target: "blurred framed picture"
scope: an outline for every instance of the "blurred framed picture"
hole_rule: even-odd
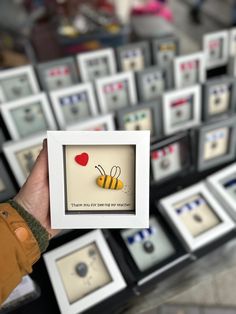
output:
[[[20,67],[1,71],[0,76],[0,102],[8,102],[16,100],[30,96],[39,93],[39,88],[37,80],[34,71],[33,67],[30,65]]]
[[[158,184],[162,183],[171,179],[177,176],[181,176],[186,174],[190,172],[193,162],[193,148],[192,137],[188,132],[184,132],[177,135],[170,137],[152,145],[151,148],[151,172],[152,176],[151,179],[153,183]]]
[[[89,52],[82,53],[77,55],[77,61],[79,69],[82,82],[86,82],[91,81],[91,82],[97,79],[115,74],[117,70],[115,55],[114,51],[112,48],[108,48],[106,49],[105,49]]]
[[[233,57],[236,57],[236,28],[231,28],[229,32],[229,55]]]
[[[3,151],[5,156],[14,175],[19,186],[21,187],[25,182],[30,173],[33,168],[35,162],[42,148],[43,144],[43,140],[46,134],[42,134],[40,135],[21,140],[17,141],[13,141],[4,143],[3,147]]]
[[[137,83],[137,88],[140,100],[143,101],[148,101],[155,100],[163,94],[170,86],[170,79],[168,74],[166,70],[162,70],[158,67],[154,66],[152,67],[146,68],[143,70],[136,73]]]
[[[107,114],[105,115],[100,116],[93,118],[91,118],[85,121],[74,124],[67,127],[66,130],[71,131],[114,131],[115,129],[114,116],[111,114]]]
[[[56,60],[39,64],[37,68],[40,81],[44,91],[50,91],[65,88],[74,85],[78,83],[78,79],[77,68],[76,63],[73,57],[68,57]]]
[[[117,51],[117,57],[119,70],[122,72],[131,71],[138,71],[142,70],[146,67],[150,66],[151,62],[150,50],[148,42],[142,41],[144,42],[137,42],[129,44],[123,45],[117,48],[116,53]]]
[[[181,244],[168,226],[164,221],[162,217],[158,214],[157,216],[151,216],[149,222],[149,228],[131,229],[120,230],[119,234],[116,238],[122,250],[125,259],[131,270],[134,274],[137,281],[137,286],[140,288],[146,284],[153,280],[157,280],[158,276],[162,275],[166,272],[172,270],[188,260],[189,257]]]
[[[225,115],[229,115],[235,112],[236,90],[236,79],[231,77],[224,77],[226,78],[214,79],[210,80],[205,83],[203,87],[203,103],[202,107],[203,111],[203,119],[206,121],[210,121],[215,119],[220,118]]]
[[[48,131],[48,144],[50,191],[51,213],[51,220],[53,228],[82,228],[86,229],[95,228],[105,228],[146,227],[148,223],[149,209],[149,165],[150,135],[150,131],[141,131],[137,132],[131,131],[93,131]],[[137,179],[142,176],[142,180]],[[56,161],[54,156],[57,156]]]
[[[233,161],[235,157],[236,129],[236,120],[235,116],[224,120],[206,125],[199,128],[198,133],[198,138],[199,142],[198,147],[198,170],[202,171],[218,166],[227,162]]]
[[[152,43],[152,48],[154,64],[155,64],[161,68],[164,69],[168,68],[172,66],[172,63],[175,57],[179,55],[180,51],[180,47],[179,40],[177,37],[171,35],[162,38],[158,38],[153,40]]]
[[[65,129],[69,125],[75,124],[97,115],[98,111],[96,102],[93,88],[91,83],[85,83],[63,89],[50,92],[50,97],[51,101],[56,117],[58,124],[61,129]]]
[[[179,56],[174,59],[175,86],[177,88],[182,88],[192,86],[206,82],[205,81],[205,57],[203,53],[199,52],[200,53],[196,53],[185,56]]]
[[[236,217],[236,201],[235,203],[236,197],[236,165],[235,163],[213,174],[207,178],[207,182],[212,192],[225,209],[231,216],[235,221]]]
[[[45,132],[50,129],[57,129],[56,125],[47,97],[43,92],[39,94],[35,95],[9,103],[6,103],[0,106],[0,111],[2,115],[3,119],[11,137],[14,140],[19,140],[19,139]]]
[[[165,135],[168,135],[191,128],[200,124],[201,118],[201,90],[200,86],[196,85],[195,86],[182,89],[174,91],[166,92],[163,96],[163,120],[164,124],[163,126]]]
[[[125,288],[126,284],[101,230],[94,230],[43,255],[46,266],[55,294],[61,313],[77,314],[86,310],[117,293]]]
[[[121,108],[135,105],[137,102],[136,86],[133,73],[131,72],[126,72],[124,73],[119,73],[112,76],[99,79],[96,82],[96,88],[98,100],[100,107],[101,112],[104,113],[113,112]]]
[[[168,219],[178,234],[184,242],[186,247],[190,251],[195,251],[221,237],[231,231],[235,228],[235,224],[210,192],[205,183],[199,183],[165,198],[160,201],[160,207],[163,213]]]
[[[159,104],[155,101],[140,104],[131,108],[124,108],[117,111],[117,119],[120,130],[133,131],[146,130],[150,130],[152,139],[157,138],[162,138],[162,132],[161,109],[161,102],[159,99]]]
[[[220,31],[218,32],[211,33],[203,35],[203,48],[205,56],[206,68],[208,70],[218,67],[226,65],[228,63],[229,53],[229,35],[228,31]]]
[[[15,196],[16,192],[16,190],[14,185],[8,172],[5,164],[1,156],[0,159],[0,202],[3,202],[8,200],[14,196]]]

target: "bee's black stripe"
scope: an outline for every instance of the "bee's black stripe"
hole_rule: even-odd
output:
[[[116,178],[111,178],[110,185],[109,184],[109,188],[110,190],[113,182],[113,180]]]
[[[104,189],[107,181],[108,176],[106,174],[105,179],[103,185],[103,187]]]
[[[116,184],[114,189],[116,190],[118,185],[118,181],[119,181],[116,177]]]

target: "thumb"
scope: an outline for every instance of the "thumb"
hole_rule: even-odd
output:
[[[36,160],[33,168],[29,177],[28,176],[28,181],[43,181],[48,180],[48,165],[47,146],[47,141],[45,138],[43,142],[43,147],[38,156]]]

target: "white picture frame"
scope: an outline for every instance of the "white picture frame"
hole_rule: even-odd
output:
[[[175,87],[179,89],[182,88],[195,85],[204,83],[206,79],[205,62],[205,57],[203,52],[199,52],[195,53],[183,56],[179,56],[174,59],[174,71],[175,83]],[[187,82],[187,83],[182,80],[181,71],[181,65],[183,68],[184,64],[185,66],[182,71],[192,69],[192,68],[195,64],[195,67],[197,62],[198,70],[197,77],[193,76],[192,77],[192,81]],[[191,77],[187,71],[187,78],[191,80]]]
[[[86,95],[86,98],[88,105],[91,117],[95,116],[99,113],[98,112],[96,101],[92,84],[88,82],[89,83],[80,84],[60,90],[51,91],[50,94],[50,98],[53,109],[60,129],[65,129],[67,126],[75,123],[74,121],[68,122],[63,112],[62,107],[60,103],[61,98],[65,97],[69,97],[74,98],[72,97],[81,94]],[[80,120],[78,116],[78,123],[87,119],[83,117]]]
[[[150,131],[48,131],[48,151],[50,188],[51,218],[52,227],[62,229],[118,228],[140,228],[147,227],[149,222],[149,193]],[[114,175],[110,171],[114,166],[119,170],[118,176]],[[79,182],[74,182],[83,175],[85,180],[81,186]],[[83,164],[76,158],[82,159],[87,161]],[[81,195],[78,196],[78,186],[80,186]],[[99,184],[98,180],[102,181],[103,185]],[[117,182],[113,181],[117,176]],[[98,168],[104,168],[100,171]],[[56,160],[53,156],[57,156]],[[118,184],[121,184],[119,189]]]
[[[101,130],[105,131],[105,130],[109,131],[113,131],[115,130],[114,115],[112,114],[107,114],[105,115],[104,115],[92,118],[82,122],[71,125],[66,128],[66,130],[71,131],[86,131],[95,130],[99,131]]]
[[[201,88],[198,84],[194,86],[182,89],[168,92],[164,93],[163,98],[163,124],[164,134],[168,135],[194,127],[199,125],[201,121]],[[177,109],[175,108],[180,108],[180,114],[180,120],[174,123],[173,121],[175,114],[177,117],[177,112],[171,111]],[[191,115],[191,119],[184,121],[182,117],[186,116]],[[181,103],[179,107],[178,103],[178,98]],[[188,108],[191,104],[193,108]],[[193,103],[189,103],[188,100],[190,101]],[[185,98],[186,102],[183,102]]]
[[[17,141],[13,141],[5,142],[3,146],[3,151],[5,156],[19,186],[21,187],[25,182],[27,178],[30,171],[29,168],[33,166],[34,161],[37,157],[37,155],[43,146],[43,141],[46,137],[46,133],[42,133],[42,134],[25,139]],[[23,161],[23,155],[25,154],[25,164],[20,164],[20,161]],[[35,155],[34,156],[31,152],[31,156],[29,156],[29,152],[31,147]]]
[[[208,189],[206,183],[201,182],[192,186],[181,191],[171,195],[165,198],[160,200],[159,205],[162,212],[167,218],[177,233],[183,241],[187,250],[191,252],[199,249],[207,245],[223,236],[231,231],[235,228],[235,224],[231,218],[227,214],[215,198]],[[215,216],[219,219],[220,223],[211,228],[194,237],[184,223],[180,220],[175,208],[173,205],[186,200],[196,195],[200,195],[213,212]]]
[[[234,163],[229,166],[207,177],[207,181],[206,181],[210,189],[215,196],[222,205],[224,208],[230,215],[235,221],[236,219],[236,204],[233,198],[226,189],[228,189],[224,185],[223,181],[228,179],[228,183],[228,187],[230,187],[229,184],[233,183],[231,186],[235,185],[235,181],[234,183],[233,180],[228,178],[232,178],[234,175],[236,179],[236,163]]]
[[[61,313],[74,314],[80,313],[103,301],[122,290],[126,287],[126,283],[124,280],[116,262],[108,246],[101,230],[95,230],[90,232],[43,255],[46,266],[56,297]],[[56,264],[57,261],[87,246],[92,243],[94,243],[100,253],[101,259],[103,260],[104,266],[110,275],[111,281],[103,286],[89,293],[71,304],[68,299],[66,291],[58,268]]]
[[[33,67],[30,65],[25,65],[27,66],[23,66],[11,69],[8,69],[0,72],[0,92],[1,90],[0,97],[0,101],[3,102],[8,102],[16,100],[22,98],[27,97],[25,96],[20,97],[19,95],[16,95],[15,99],[13,99],[7,95],[6,90],[4,93],[4,89],[2,85],[2,81],[7,80],[13,79],[19,76],[26,75],[32,92],[31,96],[40,92],[39,86]]]
[[[205,61],[206,69],[209,70],[218,67],[226,65],[228,63],[229,53],[229,33],[226,29],[222,31],[215,32],[213,33],[205,34],[203,37],[203,49],[205,56]],[[222,54],[221,58],[215,60],[210,56],[209,49],[209,43],[213,41],[212,46],[216,40],[215,45],[216,45],[219,38],[223,46],[222,47],[221,54]]]
[[[104,114],[108,113],[109,112],[115,111],[117,109],[110,110],[109,110],[104,91],[105,86],[107,86],[113,84],[117,84],[127,82],[127,89],[128,95],[126,95],[128,99],[128,101],[126,105],[118,106],[117,110],[128,106],[132,106],[136,105],[137,101],[136,83],[135,82],[134,73],[132,72],[123,72],[121,73],[115,74],[111,76],[99,79],[95,82],[98,101],[100,107],[100,111]]]
[[[115,73],[117,72],[117,68],[115,54],[113,49],[111,48],[107,48],[105,49],[82,53],[77,55],[77,63],[79,68],[81,81],[86,82],[91,81],[91,79],[89,73],[88,73],[86,64],[87,62],[106,58],[107,60],[107,65],[109,69],[109,74],[108,72],[105,76],[116,74]],[[104,75],[100,76],[98,76],[93,79],[94,80],[100,77],[104,76]]]
[[[51,130],[58,129],[49,103],[45,93],[41,93],[36,95],[30,96],[26,98],[13,101],[9,103],[5,103],[0,106],[0,111],[2,115],[3,119],[11,137],[13,140],[17,140],[41,133],[47,131],[47,129],[53,129]],[[33,132],[30,126],[27,132],[21,135],[22,127],[16,125],[17,119],[17,115],[15,121],[12,114],[13,110],[18,110],[21,108],[28,107],[24,110],[29,110],[28,108],[32,108],[31,104],[41,104],[40,112],[44,117],[45,129],[37,129]],[[25,111],[25,119],[27,118],[32,119],[32,111],[30,112],[26,113]],[[37,113],[34,111],[33,115]],[[31,122],[34,123],[31,119],[30,123]],[[38,110],[39,108],[34,109]],[[20,120],[19,121],[20,124]]]

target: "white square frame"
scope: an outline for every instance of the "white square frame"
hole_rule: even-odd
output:
[[[182,88],[184,88],[185,87],[181,85],[181,76],[180,69],[179,69],[181,64],[186,62],[197,61],[199,62],[199,82],[197,82],[193,85],[204,83],[206,79],[205,62],[205,57],[203,52],[197,52],[199,53],[195,53],[183,56],[177,56],[174,60],[174,71],[175,87],[179,89]]]
[[[113,131],[115,130],[114,115],[112,114],[108,114],[100,116],[94,118],[88,119],[85,121],[71,125],[67,127],[66,126],[66,130],[71,131],[89,131],[87,130],[95,127],[98,125],[105,124],[107,128],[107,131]]]
[[[4,121],[11,137],[14,140],[18,140],[22,138],[19,133],[17,129],[11,114],[11,110],[15,109],[16,108],[23,107],[31,103],[39,102],[42,104],[42,108],[45,118],[47,121],[50,130],[51,129],[57,129],[56,123],[49,103],[45,93],[41,93],[36,95],[30,96],[26,98],[21,99],[7,103],[2,104],[0,107],[0,111],[2,115]],[[40,133],[44,132],[43,129],[39,134]],[[22,137],[24,138],[28,137],[27,135],[26,137]],[[46,132],[47,130],[44,131]]]
[[[51,212],[51,220],[52,228],[67,229],[80,229],[103,228],[144,228],[148,226],[149,222],[149,195],[150,139],[150,131],[61,131],[47,131],[48,144],[50,196]],[[65,176],[63,164],[63,145],[132,145],[136,146],[135,170],[135,214],[120,213],[76,214],[66,214],[65,209],[65,182],[63,178]],[[56,159],[49,156],[58,156]]]
[[[85,83],[66,88],[61,90],[55,90],[50,92],[50,98],[53,109],[60,129],[65,129],[67,126],[67,124],[62,111],[59,101],[60,97],[64,97],[67,96],[72,95],[76,93],[86,92],[88,99],[91,115],[91,116],[95,116],[99,113],[98,112],[96,101],[92,84],[88,82],[89,83]]]
[[[39,86],[33,67],[30,65],[25,65],[27,66],[23,66],[16,68],[5,70],[0,72],[0,87],[1,85],[1,80],[8,79],[19,75],[26,74],[28,77],[29,82],[31,86],[33,94],[36,94],[40,92]],[[5,95],[4,96],[4,91],[1,87],[0,89],[0,101],[4,102],[8,102]]]
[[[159,204],[162,212],[167,218],[178,234],[184,242],[186,247],[190,252],[195,251],[210,243],[231,231],[235,228],[235,224],[232,220],[227,214],[208,189],[206,183],[201,182],[192,186],[165,198],[160,200]],[[179,220],[179,216],[175,211],[173,205],[196,194],[201,194],[205,198],[207,202],[222,222],[218,225],[211,229],[201,234],[195,238],[191,235],[186,226]]]
[[[19,186],[21,187],[25,182],[27,178],[26,178],[24,173],[19,163],[15,154],[19,151],[38,145],[42,144],[42,148],[43,146],[43,141],[46,137],[46,133],[41,133],[40,135],[32,137],[17,141],[11,141],[4,143],[3,148],[3,150],[4,154],[13,173]]]
[[[129,91],[130,100],[130,104],[127,104],[127,106],[132,106],[136,105],[137,101],[137,97],[136,84],[134,74],[133,72],[128,71],[126,72],[118,73],[111,76],[106,77],[96,80],[95,85],[96,83],[96,90],[99,104],[101,112],[104,114],[109,112],[108,108],[107,107],[106,100],[103,91],[103,86],[112,82],[117,81],[126,80],[128,81]]]
[[[126,287],[126,284],[119,269],[115,260],[106,242],[101,230],[94,230],[66,244],[43,255],[46,266],[56,297],[61,313],[74,314],[80,313],[115,294],[122,290]],[[109,272],[112,279],[110,283],[103,287],[98,289],[72,304],[69,303],[66,294],[59,272],[55,264],[57,259],[62,258],[67,255],[77,250],[90,244],[91,243],[96,243],[101,255],[105,265]]]
[[[223,66],[227,64],[228,63],[229,53],[229,33],[226,29],[222,31],[206,34],[203,37],[203,50],[205,54],[205,65],[207,70],[209,70],[213,68]],[[223,42],[223,55],[221,59],[222,60],[216,61],[211,61],[207,60],[208,42],[215,39],[219,39],[217,38],[222,38]]]
[[[201,87],[198,85],[194,85],[196,86],[189,87],[182,89],[168,92],[164,93],[163,98],[163,123],[164,133],[165,135],[169,135],[181,131],[200,125],[201,119]],[[170,119],[170,110],[171,110],[169,105],[171,101],[179,97],[181,98],[192,93],[193,97],[194,95],[193,114],[193,119],[190,120],[180,125],[175,126],[171,126]]]
[[[234,163],[229,166],[211,175],[211,176],[207,177],[207,181],[206,181],[209,187],[209,188],[218,200],[223,206],[233,219],[236,220],[236,204],[233,199],[229,196],[227,192],[224,188],[220,182],[222,180],[230,176],[234,173],[236,174],[236,163]]]
[[[90,81],[88,75],[86,67],[86,62],[90,60],[101,58],[107,58],[110,71],[109,75],[113,75],[117,72],[117,68],[115,54],[114,50],[111,48],[106,48],[108,49],[104,49],[96,51],[89,52],[78,54],[76,58],[79,69],[81,80],[82,82],[86,82]]]

